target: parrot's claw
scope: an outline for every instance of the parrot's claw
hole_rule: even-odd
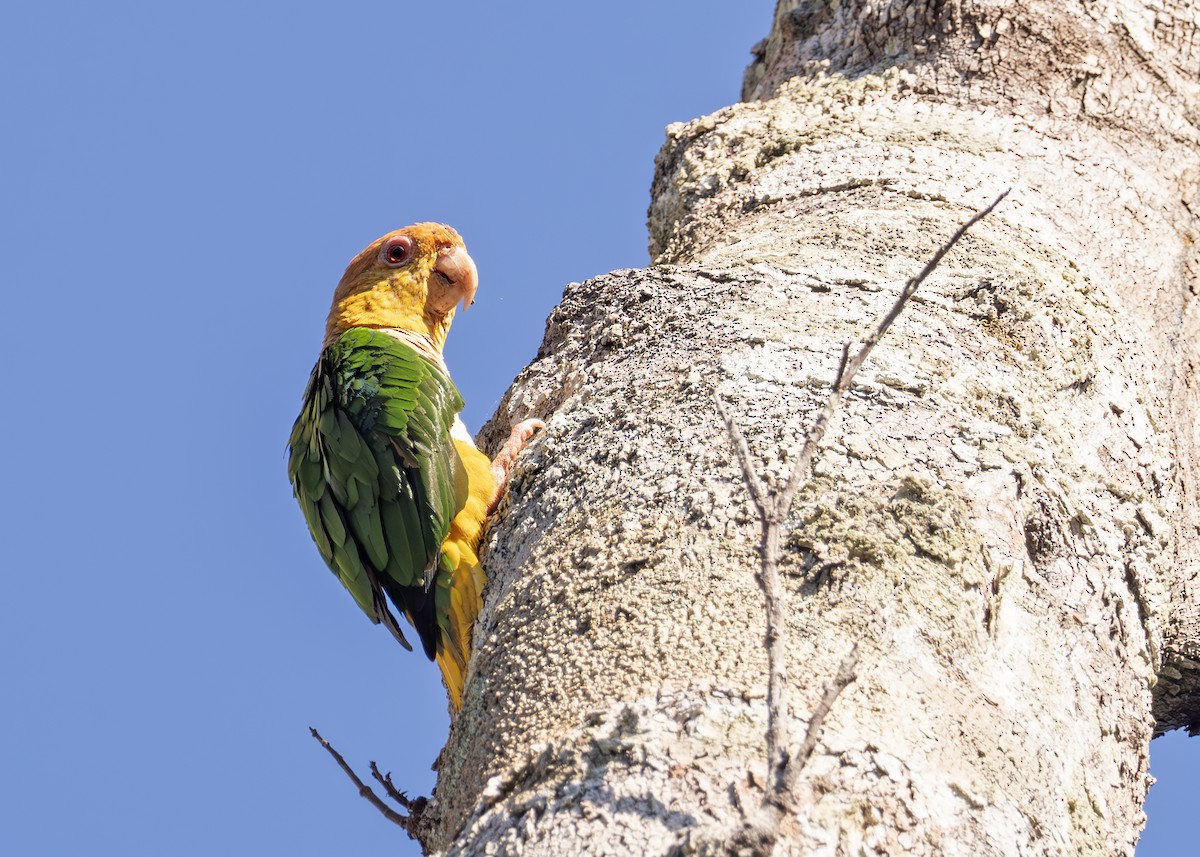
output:
[[[488,508],[489,514],[495,510],[507,487],[512,466],[516,459],[531,437],[538,431],[545,428],[545,424],[542,420],[530,418],[518,423],[512,428],[510,436],[491,464],[491,471],[496,484],[496,492]]]

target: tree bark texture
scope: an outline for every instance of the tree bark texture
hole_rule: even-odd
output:
[[[946,257],[860,372],[792,509],[779,552],[790,604],[791,734],[800,735],[847,652],[858,644],[857,678],[836,700],[797,787],[796,812],[783,820],[778,854],[1132,854],[1142,824],[1149,741],[1154,732],[1200,723],[1200,443],[1198,194],[1200,8],[1191,4],[780,2],[772,31],[746,75],[746,102],[668,130],[651,193],[651,265],[568,286],[536,359],[517,380],[481,438],[496,447],[516,420],[538,415],[549,425],[524,455],[487,542],[488,589],[463,708],[440,760],[436,849],[453,854],[659,854],[720,850],[721,837],[759,804],[766,775],[764,613],[756,579],[759,527],[713,397],[719,389],[769,479],[781,480],[836,371],[843,342],[863,338],[908,278],[973,211],[1011,185],[1012,196]]]

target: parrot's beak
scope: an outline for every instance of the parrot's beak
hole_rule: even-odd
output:
[[[460,299],[464,309],[473,304],[478,285],[478,275],[476,265],[466,250],[460,247],[453,246],[440,249],[433,270],[443,277],[449,288],[448,294],[437,303],[446,305],[437,307],[444,312],[449,312]]]

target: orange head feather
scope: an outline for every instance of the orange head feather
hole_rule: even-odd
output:
[[[468,307],[473,301],[478,284],[477,269],[458,233],[449,226],[435,223],[420,223],[389,233],[371,243],[350,262],[335,291],[325,333],[325,345],[329,344],[351,327],[394,328],[412,332],[428,339],[440,355],[458,302]]]

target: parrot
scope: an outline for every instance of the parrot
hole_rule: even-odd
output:
[[[486,577],[479,558],[479,545],[488,516],[497,507],[518,454],[543,423],[533,418],[517,424],[494,461],[477,449],[459,416],[464,404],[441,354],[458,305],[471,306],[478,287],[478,271],[457,231],[443,224],[419,223],[387,234],[367,246],[349,264],[335,290],[319,357],[310,375],[288,443],[288,475],[299,506],[322,558],[371,621],[385,626],[404,648],[412,650],[393,608],[415,629],[426,656],[439,665],[454,710],[461,709],[474,620],[480,611]]]

